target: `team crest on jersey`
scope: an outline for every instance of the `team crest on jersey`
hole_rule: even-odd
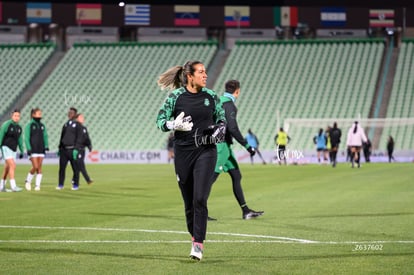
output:
[[[210,100],[209,102],[208,98],[205,98],[204,103],[205,106],[209,106],[210,104]]]

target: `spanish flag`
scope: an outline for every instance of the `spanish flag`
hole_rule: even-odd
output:
[[[102,23],[102,5],[100,4],[76,4],[76,20],[79,25],[101,25]]]

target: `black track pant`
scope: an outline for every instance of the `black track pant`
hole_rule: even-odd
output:
[[[67,163],[70,162],[72,169],[73,173],[72,182],[73,186],[78,186],[79,184],[79,173],[78,160],[74,160],[73,157],[73,149],[62,149],[58,152],[60,152],[59,165],[59,186],[63,186],[64,184],[65,178],[65,174]]]
[[[80,151],[79,149],[79,155],[78,164],[79,170],[82,174],[85,180],[85,181],[89,183],[91,180],[88,174],[86,169],[84,160],[85,158],[85,149],[81,149]]]
[[[217,157],[216,145],[201,147],[192,150],[187,150],[179,146],[175,146],[175,156],[174,160],[176,173],[179,186],[184,202],[186,220],[188,232],[194,237],[194,241],[202,243],[205,239],[206,235],[208,214],[207,201],[210,193],[212,182],[211,180],[214,173]]]

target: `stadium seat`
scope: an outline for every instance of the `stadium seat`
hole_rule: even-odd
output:
[[[406,41],[401,43],[398,61],[396,70],[390,99],[388,105],[386,118],[414,118],[414,80],[411,73],[414,71],[414,41]],[[389,125],[388,127],[384,127],[380,141],[380,149],[384,151],[386,150],[387,137],[390,135],[394,137],[396,144],[396,150],[412,150],[414,145],[414,125],[408,125]]]
[[[222,91],[226,80],[235,76],[241,81],[242,91],[238,104],[239,114],[239,125],[243,133],[247,133],[247,128],[252,128],[261,140],[261,149],[274,149],[273,138],[285,118],[351,118],[359,116],[367,118],[375,90],[375,83],[380,66],[380,62],[384,47],[383,42],[372,42],[364,41],[322,42],[315,41],[305,42],[270,42],[266,44],[251,42],[238,42],[233,49],[214,87],[215,91]],[[310,150],[314,148],[312,138],[318,129],[306,128],[299,128],[292,126],[289,131],[289,135],[293,138],[290,147],[303,150]],[[320,125],[322,129],[328,125]],[[340,125],[341,128],[349,125]]]
[[[0,114],[4,114],[14,104],[17,99],[24,91],[24,90],[52,54],[55,49],[55,46],[49,44],[39,45],[0,45],[0,73],[1,77],[0,86],[2,93],[0,108]]]
[[[76,45],[68,51],[63,59],[33,97],[28,102],[22,112],[27,113],[33,106],[39,106],[43,111],[44,122],[48,129],[51,150],[57,150],[61,128],[67,119],[66,114],[70,106],[75,106],[79,112],[84,113],[94,148],[101,150],[139,150],[164,149],[167,135],[157,130],[155,122],[158,111],[168,92],[161,91],[156,83],[158,76],[170,67],[184,63],[187,59],[197,59],[203,61],[207,67],[210,63],[217,48],[217,43],[203,42],[205,43],[163,43],[143,44],[139,43],[123,44],[94,44]],[[27,123],[28,119],[24,119],[21,123]]]

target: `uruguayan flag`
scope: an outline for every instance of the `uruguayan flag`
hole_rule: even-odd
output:
[[[145,4],[131,5],[133,4],[129,4],[125,5],[125,25],[150,25],[150,5]]]

